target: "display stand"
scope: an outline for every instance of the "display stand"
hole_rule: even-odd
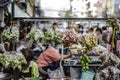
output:
[[[31,21],[35,22],[48,21],[72,21],[70,22],[75,21],[73,22],[78,21],[91,21],[89,22],[95,21],[106,22],[110,19],[114,19],[112,18],[52,18],[48,17],[50,18],[15,18],[16,20],[19,19],[23,19],[25,21]],[[81,68],[81,64],[75,64],[77,65],[69,64],[63,64],[63,67],[67,67],[71,69],[74,68],[79,68],[80,69]],[[89,64],[89,67],[95,68],[95,69],[99,67],[100,65],[101,67],[101,63],[92,63],[94,64]],[[65,60],[63,58],[64,52],[64,48],[63,43],[61,49],[62,47],[62,60]],[[70,71],[72,74],[71,70]],[[79,73],[78,72],[78,74],[79,74]]]
[[[72,21],[70,22],[75,21],[73,22],[78,21],[89,21],[87,22],[91,21],[89,22],[94,21],[100,21],[104,22],[109,20],[110,19],[114,19],[112,18],[54,18],[50,17],[44,18],[31,18],[21,17],[23,18],[19,17],[15,18],[14,15],[14,2],[12,5],[12,16],[13,20],[17,20],[22,19],[25,21],[31,21],[35,22],[48,21]],[[71,65],[72,64],[68,65],[65,65],[65,64],[62,66],[71,67],[81,67],[81,64]],[[97,67],[101,65],[102,64],[89,64],[89,66],[93,67]],[[63,57],[63,53],[64,51],[63,50],[64,48],[62,43],[62,60],[64,60]],[[119,17],[118,19],[120,19]],[[12,1],[13,3],[13,0]]]
[[[79,22],[84,21],[93,22],[91,21],[95,22],[94,21],[106,22],[110,19],[114,19],[112,18],[54,18],[50,17],[42,18],[33,18],[19,17],[14,17],[14,20],[24,19],[22,20],[27,21],[31,21],[35,22],[48,21],[64,21],[62,22],[67,21],[72,21],[70,22],[81,21]],[[63,53],[64,51],[63,50],[64,48],[62,43],[62,61],[63,59]],[[119,18],[118,17],[118,19],[119,19]]]

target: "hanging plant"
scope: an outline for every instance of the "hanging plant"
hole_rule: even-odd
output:
[[[98,45],[98,39],[96,35],[94,34],[88,34],[84,36],[83,36],[81,40],[81,42],[84,48],[85,47],[86,48],[86,52],[89,53],[92,49],[94,47]]]
[[[2,64],[5,68],[12,67],[13,69],[17,68],[21,70],[21,64],[23,64],[27,63],[24,56],[22,54],[18,53],[13,54],[7,53],[3,53],[5,54],[0,54],[0,63],[2,63]]]
[[[45,32],[44,41],[44,43],[48,44],[52,44],[53,39],[53,35],[51,31],[50,32],[49,30]]]
[[[4,42],[7,41],[11,43],[14,43],[18,41],[19,39],[19,31],[16,27],[12,27],[10,31],[9,29],[3,31],[2,36],[2,38]]]
[[[55,46],[57,46],[57,45],[62,43],[62,35],[60,31],[56,31],[54,34],[53,40],[51,41],[55,42]]]
[[[42,31],[38,30],[33,30],[33,31],[27,34],[26,39],[27,39],[32,43],[37,42],[35,43],[39,43],[43,41],[44,35]]]
[[[65,47],[69,47],[72,43],[78,43],[80,40],[79,36],[78,35],[78,34],[73,31],[69,30],[71,31],[66,31],[63,33],[62,34],[62,41]]]

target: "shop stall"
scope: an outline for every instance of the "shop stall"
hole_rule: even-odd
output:
[[[20,53],[26,51],[24,48],[28,48],[32,49],[33,52],[34,50],[33,60],[37,63],[38,57],[48,49],[44,49],[53,47],[54,49],[58,51],[61,56],[60,61],[60,67],[58,76],[55,76],[57,72],[57,70],[54,74],[54,71],[48,74],[49,78],[54,79],[63,79],[72,80],[76,79],[81,80],[119,80],[120,78],[119,73],[120,75],[120,69],[119,71],[120,63],[120,54],[119,43],[120,45],[119,38],[120,28],[119,23],[119,19],[111,18],[36,18],[17,17],[13,18],[12,18],[10,26],[2,32],[2,41],[4,41],[0,44],[6,44],[6,42],[10,42],[10,50],[7,52],[12,52],[10,53],[13,57],[6,55],[5,53],[0,55],[0,61],[5,69],[9,68],[10,67],[12,68],[14,73],[9,73],[15,76],[11,77],[17,80],[22,77],[19,76],[18,75],[16,79],[15,73],[19,71],[21,72],[21,68],[23,63],[25,64],[26,60],[24,54],[19,56]],[[37,79],[37,80],[41,79],[42,80],[44,78],[43,77],[40,73],[39,77],[33,76],[28,76],[34,78],[31,80]],[[21,45],[25,47],[21,48],[24,50],[22,51],[21,51],[17,48],[21,46]],[[53,59],[59,55],[53,57],[54,54],[48,56],[52,56]],[[105,30],[104,28],[102,31],[101,30],[104,25]],[[54,77],[50,75],[52,73],[53,73]],[[48,61],[44,59],[48,63],[49,65],[49,61]],[[22,76],[23,80],[25,77]],[[113,74],[108,74],[111,72]],[[66,24],[68,25],[64,25],[64,23]],[[16,70],[16,68],[18,69],[20,70]],[[22,36],[21,38],[19,37]],[[17,55],[17,60],[16,58]]]

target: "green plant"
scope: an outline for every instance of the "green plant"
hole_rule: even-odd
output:
[[[39,77],[33,77],[28,80],[40,80]]]
[[[48,31],[45,32],[45,36],[44,39],[45,43],[49,43],[48,44],[52,43],[53,36],[52,32],[48,30]]]
[[[60,31],[56,31],[54,35],[53,40],[55,43],[55,45],[57,45],[61,43],[62,43],[62,35]]]

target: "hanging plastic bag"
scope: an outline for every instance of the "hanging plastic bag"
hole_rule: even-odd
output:
[[[57,80],[55,79],[60,80],[64,77],[64,73],[63,68],[61,64],[61,60],[60,63],[60,67],[56,68],[58,69],[52,70],[49,69],[47,70],[49,78],[52,79],[54,79]]]

